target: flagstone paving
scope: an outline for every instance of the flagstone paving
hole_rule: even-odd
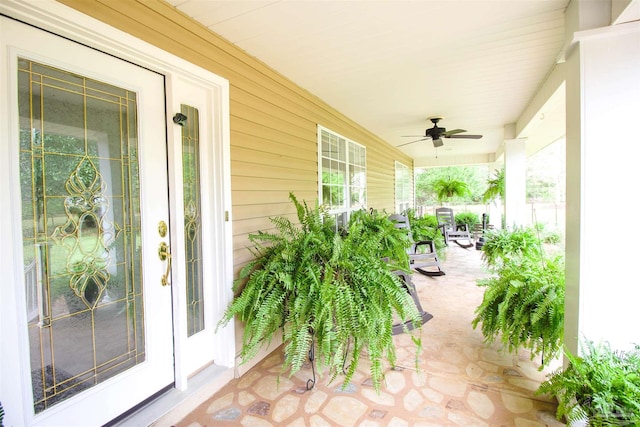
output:
[[[339,377],[330,385],[328,375],[319,376],[314,388],[306,390],[307,380],[312,378],[310,364],[293,376],[281,375],[282,346],[238,379],[233,380],[178,423],[175,427],[208,427],[212,426],[363,427],[387,426],[396,427],[470,426],[503,427],[520,427],[565,426],[555,419],[556,404],[551,398],[533,394],[549,371],[559,366],[559,361],[541,373],[538,359],[530,360],[529,353],[524,351],[517,355],[501,353],[499,344],[488,345],[483,342],[482,334],[471,325],[475,309],[482,300],[483,288],[477,286],[476,279],[486,276],[481,260],[481,252],[474,249],[463,249],[454,244],[448,248],[444,266],[447,275],[433,278],[416,273],[412,275],[422,306],[435,317],[424,325],[421,332],[423,347],[416,367],[415,348],[410,336],[403,334],[394,337],[397,351],[397,367],[386,366],[384,383],[377,393],[369,376],[366,360],[362,360],[351,384],[344,388]]]

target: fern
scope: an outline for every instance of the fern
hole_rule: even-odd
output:
[[[538,355],[542,358],[542,368],[551,360],[557,356],[562,346],[564,329],[564,263],[562,257],[548,258],[528,240],[529,236],[521,233],[524,238],[509,239],[505,234],[497,234],[502,242],[509,242],[509,245],[495,246],[495,252],[491,252],[494,262],[493,275],[485,279],[478,280],[478,285],[486,288],[483,297],[482,303],[476,308],[472,326],[476,329],[481,323],[481,330],[487,344],[499,340],[508,351],[514,352],[521,348],[530,349],[532,358]]]
[[[406,258],[407,238],[400,230],[396,229],[386,215],[373,211],[356,213],[350,221],[347,230],[338,233],[331,217],[320,207],[311,208],[289,194],[297,213],[298,225],[283,217],[271,219],[276,231],[253,233],[249,237],[254,246],[251,251],[256,258],[241,269],[234,286],[237,295],[228,307],[218,325],[223,326],[236,316],[245,324],[242,347],[240,353],[242,363],[247,362],[282,329],[285,353],[283,371],[293,375],[307,362],[311,346],[315,345],[315,359],[319,368],[327,367],[331,380],[343,373],[343,366],[349,366],[344,373],[344,384],[348,384],[355,373],[360,359],[365,351],[371,363],[371,375],[374,386],[378,389],[384,376],[383,359],[395,364],[395,352],[392,336],[392,326],[395,318],[411,321],[418,327],[422,322],[415,304],[392,269],[408,265]],[[422,348],[418,328],[414,338],[417,355]],[[390,259],[392,263],[384,263],[383,257]]]
[[[554,371],[539,387],[535,394],[552,394],[558,398],[557,418],[566,417],[569,423],[588,418],[589,426],[640,425],[640,346],[636,345],[634,349],[628,352],[613,351],[608,342],[597,343],[584,339],[580,343],[582,357],[565,352],[568,362],[567,368]]]
[[[511,257],[518,256],[539,258],[542,254],[542,249],[540,241],[535,231],[529,228],[518,228],[514,230],[496,230],[488,231],[485,236],[485,242],[482,248],[482,259],[489,268],[499,267],[504,260]]]

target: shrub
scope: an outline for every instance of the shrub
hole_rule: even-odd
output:
[[[466,224],[469,231],[473,231],[475,224],[479,224],[481,222],[479,217],[477,213],[471,212],[461,212],[456,214],[455,215],[455,220],[456,224]]]

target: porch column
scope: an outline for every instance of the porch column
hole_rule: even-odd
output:
[[[611,25],[610,2],[573,1],[569,4],[565,17],[566,32],[568,39],[566,54],[566,113],[567,169],[565,345],[574,355],[578,350],[578,342],[583,336],[594,341],[606,340],[616,349],[629,349],[633,343],[640,343],[640,311],[637,304],[640,299],[640,279],[638,275],[638,227],[635,191],[638,181],[640,150],[638,135],[640,112],[640,22]]]
[[[503,218],[504,212],[504,201],[502,197],[498,197],[498,198],[488,204],[487,212],[489,216],[489,224],[493,225],[495,229],[502,229]],[[489,177],[493,178],[495,170],[499,170],[504,168],[504,162],[496,162],[489,165]]]
[[[506,139],[504,144],[505,170],[505,199],[504,203],[505,217],[505,225],[507,229],[512,229],[526,224],[526,162],[525,139]]]

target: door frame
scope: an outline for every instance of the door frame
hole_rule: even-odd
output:
[[[229,82],[225,79],[143,41],[55,1],[49,0],[30,3],[13,0],[0,0],[0,13],[102,51],[164,75],[166,83],[165,101],[168,153],[174,160],[169,163],[169,193],[171,221],[171,246],[181,251],[177,237],[181,232],[176,205],[182,201],[176,198],[182,179],[175,155],[181,152],[181,134],[171,127],[175,105],[183,102],[173,88],[173,82],[181,79],[200,86],[206,91],[211,107],[213,125],[210,140],[205,148],[206,158],[202,160],[211,168],[213,186],[203,189],[210,196],[208,216],[203,217],[203,228],[215,234],[215,239],[208,237],[212,252],[204,255],[215,265],[210,268],[214,299],[211,306],[213,318],[219,320],[233,297],[232,286],[233,278],[230,159]],[[15,246],[21,240],[19,227],[14,227],[21,219],[15,209],[1,206],[0,232],[4,242],[0,247],[0,267],[4,278],[0,303],[0,339],[3,343],[0,350],[0,398],[5,411],[7,425],[31,425],[35,420],[31,398],[30,381],[29,367],[20,361],[28,360],[28,345],[15,320],[26,317],[24,293],[17,290],[15,284],[23,281],[21,249]],[[173,270],[172,275],[173,322],[175,363],[175,389],[188,390],[190,373],[184,366],[181,355],[187,347],[185,303],[185,284]],[[217,366],[225,368],[227,378],[232,379],[235,365],[235,328],[233,321],[214,334],[215,348],[213,359]],[[16,178],[17,166],[0,159],[0,200],[15,199],[15,194],[19,194],[19,183]],[[13,132],[10,114],[12,99],[5,95],[0,101],[0,126]],[[0,58],[0,66],[6,67],[6,58]],[[15,156],[2,156],[11,159]]]

